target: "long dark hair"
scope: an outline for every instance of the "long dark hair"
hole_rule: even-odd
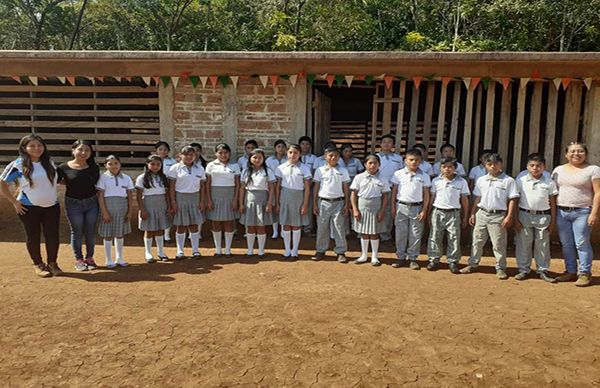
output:
[[[168,180],[166,176],[162,170],[162,162],[163,162],[161,157],[157,155],[149,155],[146,160],[144,167],[144,171],[142,180],[144,188],[148,188],[154,187],[153,176],[154,175],[158,176],[161,183],[162,183],[163,187],[168,188],[169,184]],[[158,161],[161,163],[161,167],[156,174],[151,171],[148,167],[149,162],[150,163],[154,161]]]
[[[94,169],[99,170],[99,167],[95,160],[94,155],[93,143],[87,140],[79,139],[72,144],[71,150],[73,151],[81,145],[89,146],[90,150],[90,156],[86,161],[89,167],[91,167]]]
[[[206,168],[207,162],[204,158],[203,155],[199,155],[199,161],[202,167],[205,168]],[[192,142],[194,143],[190,143],[189,145],[195,148],[198,148],[201,152],[203,149],[203,148],[201,144],[196,142]]]
[[[259,170],[256,171],[264,170],[268,177],[268,174],[266,162],[266,157],[265,153],[262,149],[258,148],[257,148],[252,151],[248,157],[247,168],[246,185],[250,185],[252,182],[252,174],[254,170],[254,166],[251,161],[252,156],[256,154],[261,154],[263,158],[263,160]]]
[[[53,185],[56,174],[56,170],[51,161],[48,153],[46,144],[43,139],[43,138],[36,134],[31,134],[23,137],[20,141],[18,150],[20,157],[22,160],[23,170],[23,174],[32,188],[34,184],[31,177],[33,170],[33,163],[30,157],[26,151],[26,146],[32,141],[38,141],[44,146],[44,151],[40,157],[39,161],[44,169],[49,180]]]

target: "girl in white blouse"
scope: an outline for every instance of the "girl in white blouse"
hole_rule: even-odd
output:
[[[286,162],[288,157],[286,156],[287,150],[287,146],[284,140],[278,139],[274,144],[274,148],[275,154],[267,158],[266,164],[273,172],[277,171],[278,166]],[[278,214],[273,214],[273,228],[272,239],[277,239],[279,236],[279,218]]]
[[[155,150],[155,154],[162,158],[162,172],[166,175],[169,171],[172,166],[177,163],[176,159],[169,156],[171,150],[170,146],[167,142],[163,141],[158,141],[154,146]],[[171,241],[170,234],[170,228],[166,228],[164,232],[164,241]]]

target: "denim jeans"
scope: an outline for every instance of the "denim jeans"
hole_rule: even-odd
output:
[[[86,250],[86,258],[91,258],[94,256],[95,244],[94,240],[96,224],[99,212],[97,197],[93,196],[85,199],[76,199],[65,196],[65,202],[66,214],[71,230],[70,240],[74,255],[76,260],[83,259],[82,247],[83,239],[85,236]]]
[[[593,255],[592,247],[590,239],[591,235],[591,228],[586,221],[591,212],[591,208],[582,208],[571,211],[558,210],[557,225],[562,248],[563,256],[567,272],[572,273],[587,274],[591,274]],[[579,265],[577,265],[577,259],[579,259]]]

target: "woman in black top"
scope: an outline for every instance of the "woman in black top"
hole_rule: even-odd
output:
[[[82,271],[96,268],[96,264],[93,258],[95,246],[94,236],[99,210],[95,186],[99,178],[99,168],[94,159],[92,143],[84,140],[77,140],[72,146],[73,159],[60,165],[58,170],[62,183],[66,184],[65,205],[67,218],[71,229],[71,244],[76,261],[75,270]],[[83,236],[85,237],[86,247],[85,259],[82,252]]]

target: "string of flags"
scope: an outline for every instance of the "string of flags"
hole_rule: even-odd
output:
[[[188,71],[176,76],[171,75],[167,76],[67,76],[44,77],[40,76],[8,76],[20,84],[30,84],[38,86],[40,80],[47,80],[55,77],[60,83],[75,86],[77,78],[84,78],[95,84],[111,78],[119,82],[123,80],[130,82],[140,80],[149,87],[153,81],[156,86],[162,85],[166,88],[170,83],[176,88],[182,80],[189,80],[195,89],[199,84],[205,89],[209,83],[213,89],[220,85],[226,87],[230,84],[237,88],[240,80],[247,80],[254,77],[259,80],[261,85],[266,88],[270,85],[274,87],[281,84],[285,81],[290,83],[292,87],[296,87],[299,79],[306,79],[309,85],[313,85],[317,81],[325,81],[329,87],[343,87],[344,83],[349,87],[356,81],[361,81],[368,85],[376,81],[383,81],[387,89],[392,87],[394,81],[412,81],[417,89],[423,81],[441,81],[445,87],[452,81],[462,81],[468,90],[475,90],[480,83],[487,90],[492,81],[500,82],[505,90],[513,83],[518,84],[520,88],[525,88],[530,81],[539,81],[552,82],[556,89],[566,90],[574,80],[582,81],[587,89],[591,89],[593,78],[560,77],[554,78],[543,77],[538,70],[534,70],[530,77],[523,78],[503,77],[462,77],[440,76],[433,74],[421,76],[404,77],[400,75],[381,74],[377,75],[351,75],[326,73],[322,74],[313,74],[302,71],[295,74],[247,75],[193,75]]]

